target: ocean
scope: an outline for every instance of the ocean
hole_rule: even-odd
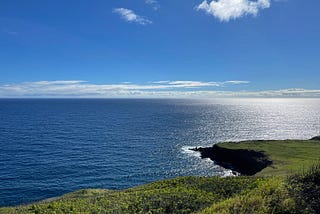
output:
[[[189,148],[199,146],[210,146],[218,142],[263,139],[307,139],[320,134],[320,99],[167,99],[0,99],[0,206],[23,204],[61,195],[78,189],[89,188],[123,189],[158,180],[187,175],[202,176],[226,176],[230,172],[216,165],[211,161],[200,158],[198,153],[190,151]]]

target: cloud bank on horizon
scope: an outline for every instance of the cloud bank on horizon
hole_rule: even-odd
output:
[[[245,84],[249,84],[249,81],[242,81],[236,80],[220,82],[186,81],[162,81],[150,82],[147,84],[136,84],[128,82],[116,84],[93,84],[86,81],[78,80],[62,80],[58,81],[48,81],[26,82],[11,84],[4,84],[0,85],[0,98],[15,98],[26,97],[39,98],[43,97],[54,98],[124,98],[131,98],[220,98],[263,97],[289,97],[293,98],[302,97],[309,97],[320,98],[320,90],[294,89],[286,89],[262,91],[243,91],[221,90],[233,85]]]
[[[211,15],[217,18],[222,21],[228,21],[232,19],[235,19],[240,18],[246,15],[251,15],[255,16],[258,14],[259,10],[269,8],[271,4],[270,1],[272,0],[259,0],[255,1],[249,0],[212,0],[208,2],[207,0],[204,0],[201,4],[197,6],[197,10],[202,10]]]

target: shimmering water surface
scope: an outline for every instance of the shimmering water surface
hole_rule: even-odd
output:
[[[185,175],[197,175],[201,176],[224,175],[226,171],[207,160],[202,160],[194,153],[188,150],[189,147],[200,146],[210,146],[215,143],[223,141],[232,141],[256,139],[306,139],[320,134],[320,99],[250,99],[228,100],[166,100],[102,99],[98,100],[90,99],[77,99],[73,100],[61,99],[1,99],[0,107],[0,206],[12,205],[30,202],[61,195],[68,192],[83,188],[98,188],[121,189],[161,179]]]

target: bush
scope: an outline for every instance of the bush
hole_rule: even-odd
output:
[[[263,180],[257,188],[253,189],[245,194],[241,194],[223,201],[214,204],[210,207],[205,209],[202,213],[205,214],[220,213],[218,214],[227,213],[285,213],[294,213],[295,211],[294,201],[291,199],[285,186],[284,179],[275,177]]]
[[[294,199],[296,204],[297,213],[320,213],[320,161],[312,166],[309,170],[296,174],[292,175],[288,177],[288,187],[290,194]]]

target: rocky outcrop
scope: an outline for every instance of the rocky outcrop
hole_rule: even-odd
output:
[[[211,147],[201,148],[203,147],[198,147],[190,150],[201,152],[201,158],[209,158],[219,165],[225,168],[233,170],[243,175],[253,175],[259,172],[263,169],[272,164],[272,162],[264,152],[250,150],[242,149],[230,149],[224,148],[216,144]]]
[[[320,136],[317,136],[312,138],[309,140],[313,140],[320,141]]]

